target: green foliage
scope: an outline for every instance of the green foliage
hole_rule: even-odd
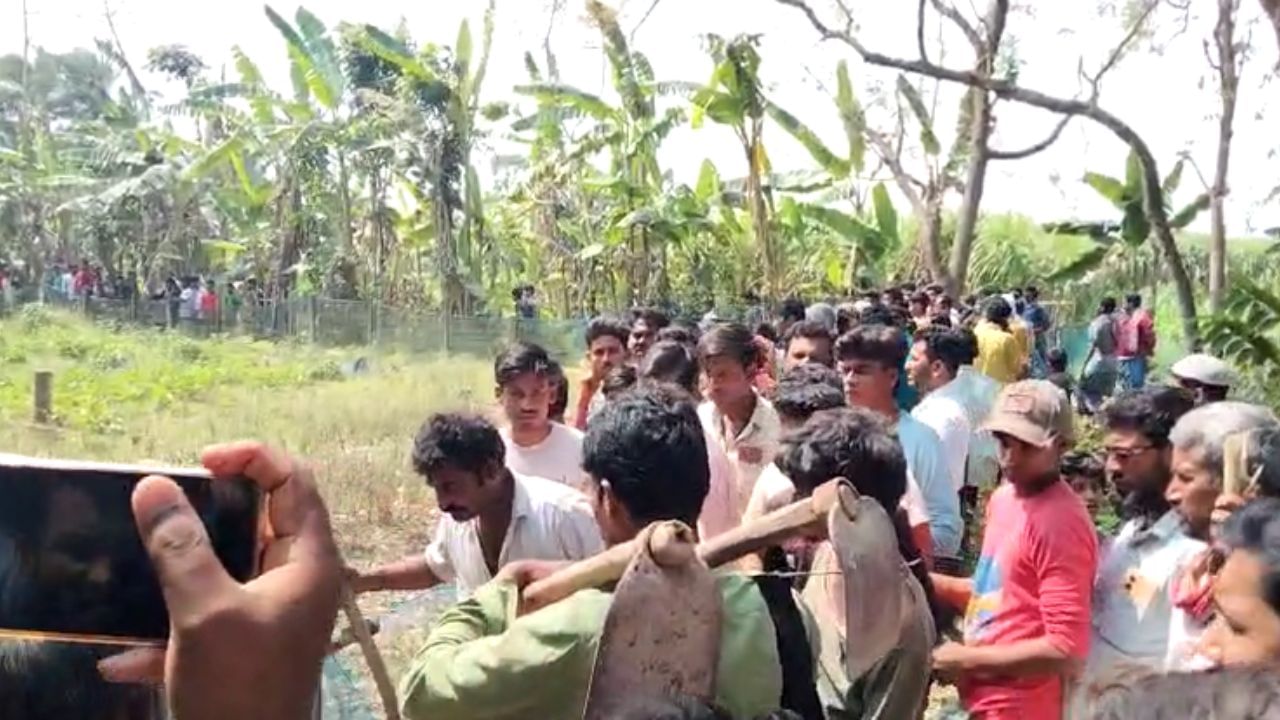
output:
[[[7,422],[24,421],[30,413],[32,375],[35,369],[55,370],[54,409],[58,425],[107,433],[122,429],[132,417],[196,402],[214,390],[237,387],[264,389],[341,379],[329,370],[337,362],[318,353],[301,350],[288,353],[271,344],[229,339],[196,340],[177,334],[152,331],[113,330],[89,324],[83,320],[33,304],[14,317],[0,322],[0,416]]]
[[[1275,288],[1265,288],[1246,278],[1235,278],[1223,311],[1202,321],[1203,340],[1208,350],[1223,358],[1244,372],[1244,395],[1274,405],[1280,402],[1280,295]]]

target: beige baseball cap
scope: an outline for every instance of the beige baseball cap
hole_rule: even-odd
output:
[[[1003,433],[1033,445],[1046,448],[1061,437],[1068,445],[1074,441],[1074,414],[1065,393],[1054,384],[1043,380],[1027,380],[1007,385],[999,395],[983,427],[992,433]]]

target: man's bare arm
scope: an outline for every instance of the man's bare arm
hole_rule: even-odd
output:
[[[352,578],[352,588],[356,593],[386,591],[426,590],[443,582],[431,569],[425,557],[419,555],[377,567],[373,569],[355,574]]]

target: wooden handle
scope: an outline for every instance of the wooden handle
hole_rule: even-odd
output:
[[[761,551],[793,535],[799,530],[825,520],[828,513],[838,502],[838,488],[843,480],[833,480],[817,488],[811,497],[794,503],[697,545],[697,551],[709,567],[718,567],[751,553]],[[580,590],[602,586],[619,580],[637,552],[637,539],[614,546],[602,553],[569,566],[550,576],[527,586],[522,595],[521,609],[526,612],[541,608],[565,598]],[[663,522],[653,533],[650,547],[657,561],[665,565],[662,556],[665,533],[691,532],[681,522]],[[677,552],[682,543],[671,543]],[[679,561],[673,556],[671,565]]]
[[[810,497],[791,504],[701,543],[697,551],[709,567],[715,568],[734,561],[746,555],[764,550],[794,535],[800,530],[820,522],[824,523],[829,512],[838,502],[839,480],[833,480],[817,488]]]
[[[342,608],[353,631],[374,681],[384,707],[386,720],[400,720],[398,701],[394,684],[391,679],[384,661],[373,639],[363,614],[359,608],[353,591],[348,583],[344,582],[342,588]]]

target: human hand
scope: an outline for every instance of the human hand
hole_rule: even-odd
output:
[[[1243,507],[1247,502],[1246,498],[1240,495],[1232,493],[1221,493],[1215,501],[1213,510],[1211,514],[1211,526],[1216,529],[1221,527],[1232,514]]]
[[[970,657],[972,649],[955,642],[945,642],[933,650],[932,657],[932,669],[939,679],[952,684],[968,671]]]
[[[357,595],[370,592],[381,590],[376,578],[364,574],[356,568],[350,566],[344,565],[342,569],[343,581],[350,586],[353,593]]]
[[[262,551],[262,575],[242,585],[230,577],[214,553],[204,526],[179,486],[166,477],[147,477],[133,490],[132,507],[140,535],[154,565],[170,616],[171,632],[167,649],[139,649],[103,660],[98,666],[106,679],[117,682],[164,682],[173,716],[189,720],[233,718],[255,720],[307,718],[311,716],[322,663],[336,619],[343,570],[325,506],[306,467],[259,444],[246,442],[214,447],[205,451],[202,463],[217,477],[245,476],[266,492],[267,532]]]
[[[517,616],[523,616],[541,608],[541,604],[531,602],[524,597],[524,589],[530,585],[553,575],[560,570],[572,564],[571,561],[522,560],[513,562],[503,567],[495,577],[495,582],[514,584],[518,594]]]

